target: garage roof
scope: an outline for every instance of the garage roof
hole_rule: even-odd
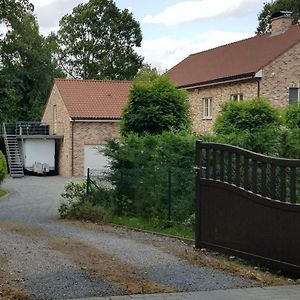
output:
[[[110,119],[120,119],[124,107],[128,100],[129,91],[132,85],[132,81],[104,80],[86,80],[64,79],[55,79],[54,83],[57,87],[68,111],[71,118],[74,119],[101,119],[105,120]]]

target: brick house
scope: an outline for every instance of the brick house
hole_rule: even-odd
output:
[[[195,54],[189,56],[170,70],[169,75],[178,88],[187,90],[192,112],[193,130],[199,133],[212,131],[213,124],[220,109],[220,105],[229,99],[239,101],[259,97],[263,97],[269,100],[278,107],[283,107],[289,104],[296,104],[299,98],[300,88],[300,25],[293,25],[290,12],[280,12],[272,16],[272,28],[271,32]]]
[[[50,124],[50,132],[64,137],[56,144],[57,167],[59,174],[66,177],[85,175],[87,167],[98,169],[104,166],[107,162],[105,156],[98,151],[99,147],[103,146],[107,139],[119,137],[119,124],[121,117],[122,111],[128,100],[128,96],[132,83],[131,81],[116,81],[84,80],[56,79],[54,83],[41,121]]]

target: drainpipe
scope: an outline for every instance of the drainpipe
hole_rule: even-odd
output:
[[[260,81],[263,77],[263,71],[262,69],[258,71],[255,74],[254,78],[257,79],[257,97],[260,98],[261,91],[260,82]]]
[[[72,126],[72,134],[71,149],[72,147],[71,152],[71,175],[73,178],[74,174],[74,124],[75,122],[72,118],[71,122]]]
[[[258,80],[257,83],[257,97],[260,98],[260,80]]]

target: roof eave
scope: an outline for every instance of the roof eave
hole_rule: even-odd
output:
[[[260,70],[258,72],[254,72],[242,74],[239,75],[222,78],[196,83],[185,85],[177,86],[177,88],[187,89],[192,89],[197,88],[206,87],[223,84],[239,81],[252,79],[257,78],[261,79],[261,76],[257,76]]]
[[[71,117],[70,120],[72,122],[100,122],[98,123],[104,122],[102,123],[111,122],[120,122],[121,118],[116,118],[118,117],[112,118],[108,118],[102,117],[98,118],[86,117]]]

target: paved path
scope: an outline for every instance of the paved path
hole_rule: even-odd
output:
[[[161,294],[144,295],[124,296],[108,297],[94,298],[84,299],[87,300],[153,300],[196,300],[300,300],[300,286],[283,286],[281,287],[253,288],[237,289],[225,290],[209,291],[199,292],[183,293]],[[75,300],[84,300],[82,299],[72,299]]]
[[[29,295],[29,299],[59,299],[110,296],[129,294],[140,294],[205,291],[250,287],[256,286],[257,282],[229,274],[212,268],[191,264],[178,254],[180,250],[186,250],[180,241],[133,231],[121,231],[105,226],[98,226],[63,223],[58,220],[57,209],[61,200],[60,195],[66,180],[60,177],[27,177],[20,179],[7,179],[4,184],[9,193],[8,197],[0,200],[0,293],[1,291],[1,275],[5,285],[8,281],[12,286],[18,289],[23,288]]]

